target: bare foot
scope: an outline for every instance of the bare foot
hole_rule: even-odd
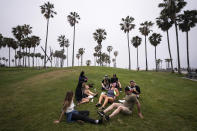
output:
[[[59,120],[55,120],[54,123],[56,124],[60,123]]]
[[[138,115],[142,120],[144,118],[142,114],[143,113],[138,113]]]

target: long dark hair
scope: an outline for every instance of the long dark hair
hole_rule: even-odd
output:
[[[70,106],[73,99],[74,94],[73,91],[68,91],[66,94],[64,101],[64,103],[63,110],[66,111],[66,109]]]
[[[80,74],[80,77],[84,77],[84,73],[85,74],[83,70]]]

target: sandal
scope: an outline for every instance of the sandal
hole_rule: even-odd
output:
[[[98,103],[97,102],[96,107],[100,107],[101,105],[102,104]]]
[[[105,109],[105,107],[101,107],[98,109],[103,110]]]

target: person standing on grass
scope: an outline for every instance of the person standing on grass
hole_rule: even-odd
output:
[[[140,96],[139,96],[141,92],[140,89],[140,88],[137,84],[136,86],[136,82],[133,80],[130,81],[130,86],[129,87],[131,88],[131,92],[136,95],[137,98],[139,99]]]
[[[60,114],[59,120],[55,120],[54,123],[56,124],[61,122],[63,116],[66,115],[66,118],[67,122],[71,122],[78,121],[88,122],[94,124],[100,124],[102,123],[102,119],[100,120],[96,120],[88,117],[89,115],[89,111],[80,111],[74,110],[74,108],[75,106],[73,101],[74,97],[74,93],[71,91],[70,91],[66,93],[66,96],[64,101],[63,108],[61,115]]]
[[[132,113],[133,108],[136,103],[138,111],[138,116],[143,119],[144,118],[141,112],[141,106],[139,101],[137,100],[136,95],[135,95],[130,92],[130,88],[128,87],[126,87],[125,90],[125,94],[126,94],[125,98],[125,102],[123,104],[121,103],[114,103],[108,107],[108,108],[103,111],[99,111],[97,112],[100,116],[105,118],[108,121],[113,117],[121,112],[127,115],[131,115]],[[106,113],[115,108],[116,108],[113,112],[113,113],[108,116],[107,114],[106,116]]]
[[[101,94],[99,100],[100,101],[96,104],[96,108],[97,107],[101,106],[101,103],[104,98],[104,102],[101,108],[99,109],[104,109],[106,104],[109,102],[114,102],[115,99],[117,99],[115,98],[119,96],[119,92],[117,88],[114,87],[116,87],[116,83],[112,83],[111,86],[111,87],[107,92],[107,94]]]
[[[121,84],[117,76],[115,75],[117,74],[113,74],[113,76],[110,81],[112,83],[116,83],[116,89],[117,87],[120,91],[121,93],[122,91],[122,89]]]
[[[77,104],[81,104],[87,102],[89,102],[85,99],[83,99],[83,97],[82,86],[85,81],[86,83],[88,79],[85,75],[84,71],[83,70],[80,74],[78,83],[77,87],[75,91],[75,96],[77,103]]]

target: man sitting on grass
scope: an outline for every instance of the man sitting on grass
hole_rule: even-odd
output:
[[[137,98],[139,99],[140,96],[139,96],[141,92],[140,89],[140,88],[137,84],[136,86],[136,82],[133,80],[130,81],[130,86],[129,87],[131,88],[131,92],[136,95]]]
[[[125,94],[126,94],[125,98],[125,102],[123,104],[121,103],[114,103],[108,107],[108,108],[103,111],[98,111],[98,114],[102,117],[104,117],[108,122],[109,120],[110,119],[121,112],[128,115],[132,114],[132,111],[135,104],[137,104],[138,114],[139,117],[143,119],[143,116],[141,112],[140,102],[137,100],[136,95],[132,94],[132,92],[131,92],[129,87],[126,87],[125,90]],[[109,115],[106,115],[107,112],[113,109],[113,108],[117,108],[113,111],[113,113],[108,116]]]

